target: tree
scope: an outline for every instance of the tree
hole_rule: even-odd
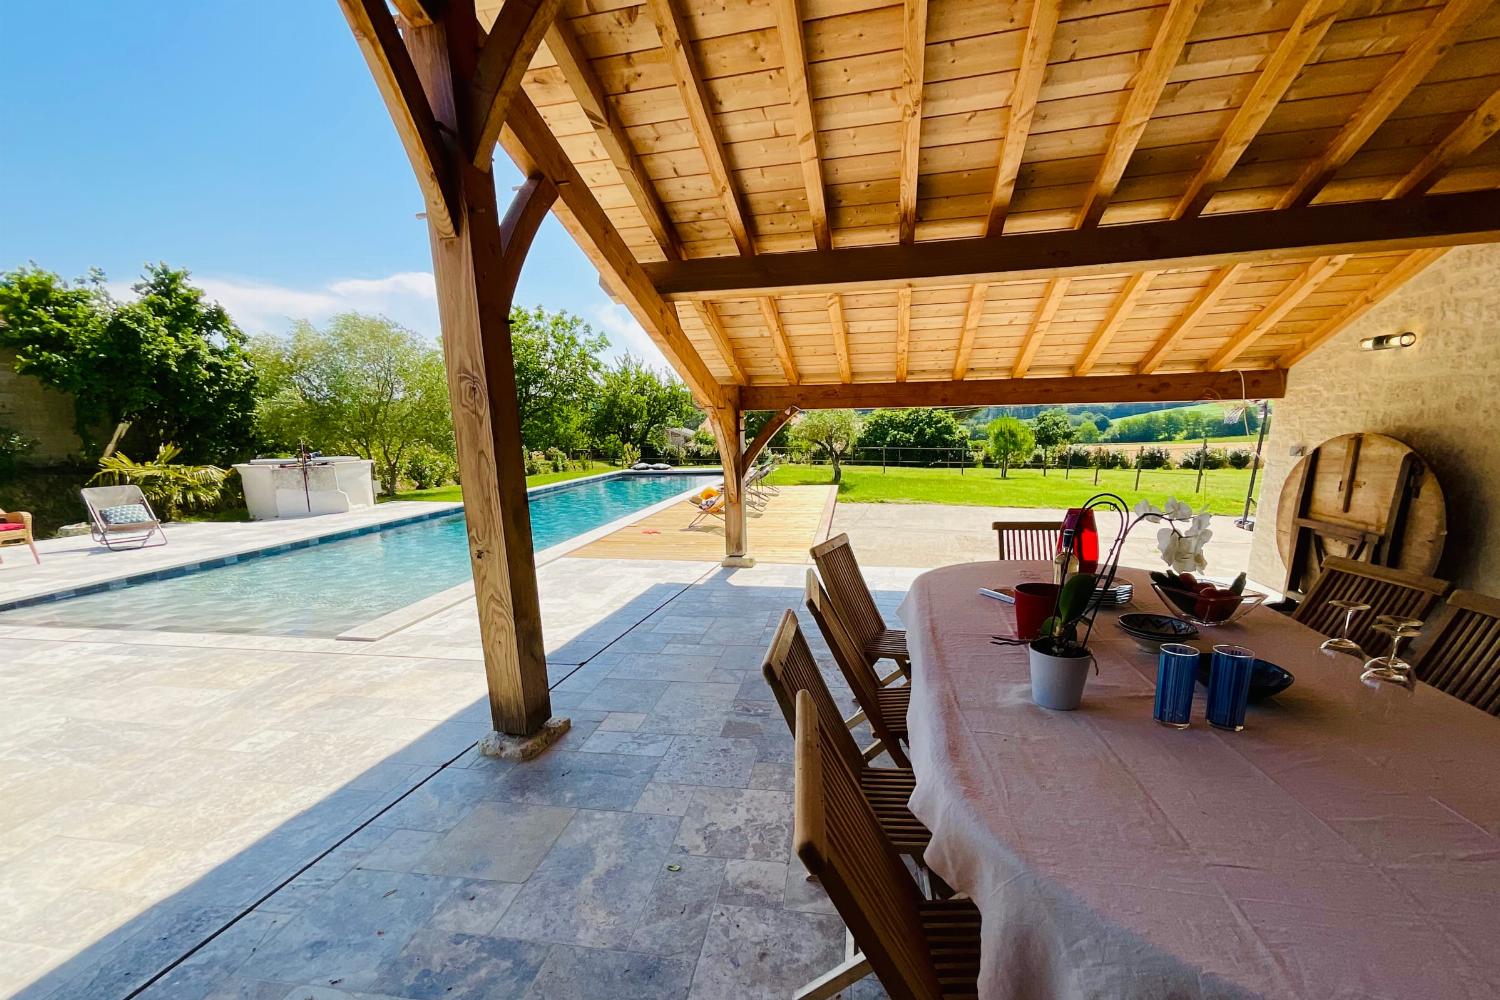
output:
[[[258,339],[254,350],[270,392],[257,415],[264,435],[287,449],[302,440],[320,451],[349,451],[374,462],[383,491],[395,493],[406,458],[424,444],[449,455],[453,450],[453,432],[443,356],[436,344],[383,317],[347,313],[334,317],[322,331],[305,321],[298,323],[287,340]]]
[[[203,292],[189,284],[188,271],[150,264],[134,289],[136,299],[118,303],[105,290],[103,272],[96,271],[72,285],[33,265],[0,276],[0,344],[16,351],[16,369],[73,397],[75,430],[89,457],[95,457],[120,423],[131,424],[129,440],[153,449],[168,441],[177,444],[188,462],[237,460],[253,450],[256,373],[246,350],[246,338],[219,304],[205,300]]]
[[[1065,410],[1059,408],[1045,411],[1037,416],[1033,424],[1033,432],[1036,444],[1042,450],[1044,473],[1046,467],[1051,464],[1057,452],[1072,443],[1074,430]]]
[[[579,318],[566,312],[550,313],[538,306],[534,311],[512,308],[510,319],[517,397],[523,439],[528,450],[543,450],[553,447],[572,452],[586,444],[588,414],[592,406],[603,367],[597,355],[608,345],[605,337],[596,333]]]
[[[790,430],[793,439],[806,445],[809,449],[816,448],[829,456],[832,466],[832,482],[836,484],[841,481],[841,460],[844,454],[855,445],[860,436],[861,425],[858,415],[851,409],[809,411],[803,414]]]
[[[1031,456],[1036,446],[1035,437],[1025,422],[1015,417],[1003,416],[995,419],[988,426],[988,450],[992,459],[1001,465],[1001,478],[1007,478],[1009,466],[1014,462],[1024,462]]]
[[[953,414],[946,410],[921,408],[879,409],[866,419],[860,440],[865,447],[950,449],[967,456],[968,434]]]
[[[593,438],[597,444],[606,445],[612,439],[640,450],[664,432],[666,427],[695,421],[697,414],[690,391],[671,375],[663,375],[627,353],[615,365],[604,370],[590,421]]]
[[[1084,420],[1074,427],[1073,443],[1089,444],[1096,443],[1101,439],[1101,434],[1097,425],[1092,420]]]

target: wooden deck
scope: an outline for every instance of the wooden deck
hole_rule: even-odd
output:
[[[685,502],[646,517],[568,554],[573,557],[705,561],[721,561],[725,551],[723,522],[717,518],[689,529],[695,511]],[[760,563],[809,563],[809,548],[826,534],[835,495],[833,486],[785,486],[764,510],[747,509],[748,554]]]

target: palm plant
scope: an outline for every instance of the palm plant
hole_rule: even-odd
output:
[[[174,520],[181,510],[206,507],[219,499],[227,471],[214,465],[179,464],[174,461],[181,453],[181,449],[170,443],[161,445],[154,459],[138,463],[120,452],[101,458],[99,471],[90,481],[113,485],[130,484],[138,486],[164,521]]]

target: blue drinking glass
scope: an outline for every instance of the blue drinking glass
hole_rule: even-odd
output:
[[[1243,730],[1250,682],[1255,658],[1252,650],[1236,645],[1214,645],[1211,663],[1207,699],[1207,717],[1210,724],[1218,728],[1239,731]]]
[[[1171,728],[1184,729],[1189,727],[1196,675],[1200,654],[1196,648],[1184,644],[1171,643],[1160,646],[1153,718],[1157,723]]]

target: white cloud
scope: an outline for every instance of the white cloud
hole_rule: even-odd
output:
[[[628,353],[658,368],[668,368],[665,358],[646,332],[623,305],[613,302],[606,302],[592,310],[591,321],[609,338],[610,346],[607,355],[617,357]]]
[[[419,332],[435,337],[439,332],[434,279],[430,272],[399,272],[380,279],[343,279],[317,288],[298,288],[241,278],[194,275],[193,281],[212,299],[218,301],[248,333],[284,332],[298,319],[320,324],[336,314],[351,311],[379,314]]]

